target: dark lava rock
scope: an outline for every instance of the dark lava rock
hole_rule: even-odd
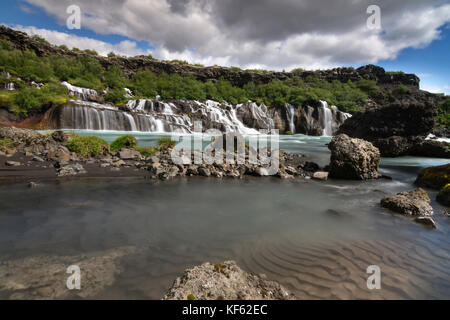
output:
[[[430,204],[431,201],[427,192],[420,188],[416,190],[398,193],[398,194],[386,197],[381,200],[381,206],[391,210],[397,213],[408,216],[429,216],[433,215],[433,209]]]
[[[423,169],[419,172],[418,176],[415,182],[416,185],[423,187],[427,187],[439,190],[449,183],[450,183],[450,163],[445,165],[439,166],[434,166]]]
[[[344,134],[333,137],[333,138],[328,147],[331,151],[330,172],[330,177],[344,179],[365,180],[378,178],[378,168],[380,160],[380,154],[377,148],[375,147],[369,142],[359,139],[351,138]]]

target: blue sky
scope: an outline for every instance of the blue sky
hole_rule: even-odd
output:
[[[258,8],[236,2],[236,9],[231,10],[234,0],[229,0],[226,9],[219,0],[210,1],[210,9],[197,5],[201,0],[143,0],[113,1],[110,6],[97,5],[97,1],[75,1],[82,9],[84,22],[80,30],[68,30],[64,22],[68,14],[64,11],[72,1],[40,0],[1,0],[0,5],[0,23],[44,36],[52,43],[95,49],[102,54],[112,51],[128,55],[145,54],[149,53],[160,59],[183,59],[196,63],[287,70],[294,67],[302,67],[308,69],[348,66],[356,67],[369,63],[374,63],[388,70],[417,74],[421,79],[422,89],[450,94],[450,6],[447,1],[430,1],[430,6],[408,5],[391,7],[379,0],[382,10],[383,32],[372,34],[360,28],[366,18],[361,8],[349,7],[353,12],[347,14],[345,10],[336,13],[327,18],[314,1],[294,15],[303,22],[289,21],[293,4],[287,0],[281,0],[274,7],[274,1],[262,0]],[[306,20],[316,12],[324,19],[313,19],[311,24]],[[254,20],[249,12],[260,10]],[[410,17],[410,22],[399,18]],[[344,18],[350,22],[341,23]],[[273,14],[280,11],[279,16]],[[286,19],[286,27],[282,25]]]

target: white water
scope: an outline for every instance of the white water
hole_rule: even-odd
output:
[[[80,98],[84,100],[89,100],[87,99],[91,96],[97,97],[99,95],[97,91],[92,89],[74,86],[69,83],[65,81],[64,81],[60,83],[69,90],[69,95],[74,96]]]
[[[290,104],[286,104],[286,108],[287,116],[288,120],[289,130],[291,133],[295,133],[295,127],[294,120],[295,110],[294,106]]]
[[[14,91],[15,89],[15,84],[12,82],[8,83],[5,84],[5,89],[9,91]]]
[[[320,109],[322,114],[322,121],[323,136],[332,136],[333,134],[333,117],[332,110],[328,107],[328,103],[325,101],[320,100],[321,105]]]

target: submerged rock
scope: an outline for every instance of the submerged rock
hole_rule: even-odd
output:
[[[0,264],[0,291],[4,290],[10,299],[55,299],[86,298],[94,296],[100,292],[106,287],[112,285],[116,277],[122,270],[119,265],[120,259],[136,251],[134,247],[122,247],[116,249],[71,256],[43,255],[36,256],[13,260],[3,260]],[[69,290],[66,285],[68,277],[67,268],[72,265],[76,265],[80,268],[81,276],[81,290]]]
[[[391,210],[397,213],[408,216],[429,216],[433,215],[433,209],[430,204],[431,201],[427,192],[420,188],[416,190],[398,193],[398,194],[386,197],[381,200],[381,206]]]
[[[328,147],[331,151],[330,173],[330,177],[344,179],[365,180],[378,178],[378,168],[380,160],[380,151],[369,142],[359,139],[351,138],[344,134],[342,134],[334,137]]]
[[[238,267],[234,261],[227,261],[220,264],[205,263],[186,270],[182,276],[176,279],[164,298],[166,300],[260,300],[279,300],[294,299],[295,297],[279,284],[277,282],[266,280],[259,276],[244,271]]]

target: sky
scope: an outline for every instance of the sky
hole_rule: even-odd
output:
[[[162,60],[181,59],[192,63],[289,71],[298,67],[310,70],[338,67],[358,67],[370,63],[379,65],[390,71],[400,71],[417,74],[421,80],[421,89],[450,95],[450,0],[229,0],[16,0],[1,0],[0,5],[0,23],[25,32],[42,36],[55,45],[66,44],[69,48],[94,49],[104,56],[111,51],[128,56],[148,54]],[[71,4],[80,7],[80,29],[68,29],[67,20],[72,15],[66,11]],[[379,28],[371,28],[366,21],[374,22],[374,11],[367,12],[370,5],[376,5],[380,10]]]

